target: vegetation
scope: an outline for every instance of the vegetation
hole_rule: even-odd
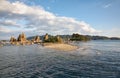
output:
[[[73,34],[70,40],[73,41],[87,41],[91,39],[86,36],[78,34]]]
[[[57,38],[53,36],[51,36],[46,40],[43,41],[46,42],[53,42],[53,43],[57,42]]]
[[[62,42],[63,40],[66,41],[70,41],[68,40],[75,41],[82,41],[95,40],[120,40],[120,38],[116,37],[111,37],[111,38],[104,36],[98,36],[84,35],[77,34],[74,34],[70,35],[58,35],[62,38]],[[58,42],[56,38],[56,36],[47,35],[49,36],[49,39],[44,42]],[[44,41],[44,37],[46,36],[43,35],[39,37],[42,39],[40,40]],[[34,38],[34,36],[33,36],[26,39],[30,40]]]
[[[88,35],[86,36],[92,40],[108,40],[110,38],[103,36],[88,36]]]
[[[46,42],[58,43],[62,43],[63,41],[61,37],[59,36],[53,36],[46,34],[43,41]]]

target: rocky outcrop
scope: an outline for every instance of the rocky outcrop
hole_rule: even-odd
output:
[[[32,41],[28,41],[26,38],[26,36],[23,32],[21,35],[20,33],[17,39],[17,40],[13,37],[10,38],[10,43],[14,45],[30,45],[34,43]]]
[[[63,39],[58,35],[57,36],[57,42],[59,43],[63,43]]]
[[[18,41],[14,38],[16,37],[11,36],[10,41],[11,44],[14,44]]]
[[[19,35],[17,41],[23,43],[27,41],[26,37],[24,33],[20,34]]]
[[[45,38],[44,36],[44,41],[48,40],[49,38],[48,34],[46,32]]]
[[[45,42],[54,43],[63,43],[63,41],[61,37],[59,36],[51,36],[47,34],[45,35],[43,41],[40,39],[40,36],[36,36],[31,40],[27,40],[26,35],[24,33],[20,33],[22,34],[19,34],[18,38],[16,39],[12,36],[10,39],[10,43],[14,45],[26,45],[37,44],[41,44],[42,42],[45,43],[43,42],[47,43]]]
[[[16,42],[17,40],[16,41],[15,37],[11,36],[10,41],[11,42]]]
[[[35,36],[34,40],[32,40],[36,43],[40,43],[41,41],[39,36]]]

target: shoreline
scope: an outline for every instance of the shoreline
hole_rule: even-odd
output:
[[[78,49],[78,46],[70,45],[71,44],[59,43],[43,43],[43,46],[46,48],[48,48],[62,51],[72,51]]]
[[[72,51],[78,49],[79,47],[74,45],[63,43],[41,43],[36,45],[40,45],[46,48],[55,49],[55,50],[64,51]],[[22,45],[20,46],[29,45],[34,45],[32,44],[22,44],[24,45],[20,44],[13,44],[9,43],[10,44],[7,44],[12,46],[13,45],[18,46]],[[0,43],[0,47],[6,46],[1,44]]]

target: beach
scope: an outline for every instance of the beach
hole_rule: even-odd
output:
[[[73,45],[61,43],[44,43],[43,45],[44,47],[58,50],[65,51],[70,51],[75,50],[79,47]]]

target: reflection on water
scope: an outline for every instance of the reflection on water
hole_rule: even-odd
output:
[[[76,51],[64,52],[60,52],[52,49],[48,49],[43,47],[39,45],[23,46],[9,46],[1,47],[0,50],[0,78],[120,78],[120,41],[89,41],[91,42],[86,42],[74,43],[74,44],[79,46],[79,49],[75,50]]]

